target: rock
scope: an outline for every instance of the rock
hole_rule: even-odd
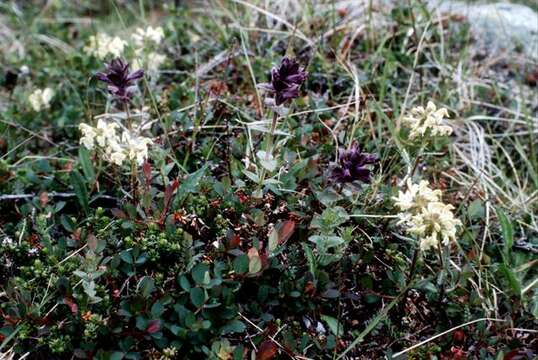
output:
[[[443,13],[448,13],[456,15],[463,16],[468,19],[472,32],[477,40],[477,44],[484,47],[487,52],[491,54],[498,54],[501,52],[506,51],[511,53],[515,50],[520,50],[525,55],[534,60],[538,60],[538,14],[529,7],[522,5],[507,3],[470,4],[459,1],[433,0],[429,2],[430,8],[434,9],[438,8]]]

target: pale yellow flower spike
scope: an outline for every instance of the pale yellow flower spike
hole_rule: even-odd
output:
[[[410,129],[409,137],[412,139],[425,136],[429,132],[429,136],[438,136],[449,135],[452,133],[452,129],[449,125],[444,125],[445,119],[449,116],[446,108],[437,109],[436,105],[433,102],[429,101],[426,108],[419,106],[411,109],[408,115],[404,116],[402,120],[403,124]]]
[[[401,211],[398,215],[399,220],[398,224],[405,224],[407,233],[417,236],[421,250],[425,251],[435,247],[440,243],[448,245],[451,240],[456,241],[457,226],[461,226],[461,221],[453,216],[453,206],[442,202],[442,192],[437,189],[435,190],[431,189],[426,181],[422,180],[417,184],[412,183],[409,178],[407,181],[407,190],[404,192],[400,191],[397,197],[393,197],[395,204]]]

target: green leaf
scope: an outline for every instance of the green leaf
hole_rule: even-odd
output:
[[[343,332],[343,326],[339,323],[337,319],[333,317],[325,315],[321,315],[321,319],[326,322],[329,327],[331,331],[335,336],[340,336]]]
[[[200,181],[204,175],[209,165],[205,164],[204,166],[193,173],[188,175],[178,188],[177,195],[179,198],[183,198],[186,195],[190,193],[194,193],[197,191]]]
[[[202,307],[205,301],[205,293],[203,289],[198,287],[196,287],[190,289],[190,297],[191,301],[195,307],[199,308]]]
[[[209,267],[207,264],[203,263],[199,263],[193,268],[191,272],[193,280],[198,284],[201,285],[205,285],[209,283],[210,279],[209,271]]]
[[[88,195],[85,183],[83,178],[78,171],[72,171],[70,175],[71,184],[73,187],[75,193],[80,204],[86,213],[90,212],[89,211],[89,202]]]
[[[95,179],[95,173],[93,165],[90,159],[89,151],[83,146],[79,146],[79,161],[81,165],[84,174],[88,182],[93,183]]]
[[[279,242],[279,236],[278,231],[275,226],[269,234],[268,239],[268,248],[267,248],[269,252],[270,253],[274,252],[278,246]]]
[[[274,159],[273,155],[270,153],[264,152],[266,151],[259,150],[256,154],[258,158],[260,165],[268,171],[273,172],[276,168],[278,164],[276,159]]]
[[[233,267],[235,272],[239,274],[247,272],[249,268],[249,259],[247,255],[243,254],[236,257],[233,262]]]
[[[144,276],[140,281],[138,285],[138,289],[141,293],[144,298],[148,298],[155,289],[154,279],[148,276]]]
[[[504,240],[504,251],[505,255],[509,256],[513,245],[513,227],[511,222],[504,212],[500,208],[496,208],[497,215],[501,226],[502,235]]]
[[[521,296],[521,284],[512,270],[505,264],[501,264],[499,265],[500,269],[507,280],[512,290],[513,294],[519,297]]]
[[[468,215],[471,220],[480,219],[484,217],[485,215],[485,209],[482,201],[477,199],[477,200],[472,201],[469,205],[467,211]]]
[[[246,327],[244,323],[238,320],[232,320],[221,328],[220,331],[220,335],[224,335],[232,333],[241,333],[245,331]]]
[[[262,267],[262,262],[258,252],[256,248],[252,248],[248,250],[249,266],[249,270],[248,270],[250,274],[255,274],[261,271]]]
[[[130,249],[126,249],[128,250],[124,250],[119,253],[120,258],[125,262],[129,264],[133,264],[134,262],[134,260],[132,254],[132,250]]]
[[[181,275],[183,276],[180,276],[178,281],[180,286],[181,286],[183,290],[188,291],[190,290],[191,286],[189,281],[185,275]]]
[[[122,352],[118,352],[116,351],[111,354],[109,358],[111,360],[119,360],[123,359],[125,354]]]

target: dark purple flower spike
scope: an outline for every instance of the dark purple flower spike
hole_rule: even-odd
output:
[[[143,77],[144,73],[142,69],[132,72],[129,71],[129,64],[125,62],[120,58],[116,58],[106,65],[105,71],[97,73],[96,77],[100,80],[108,84],[108,91],[118,100],[122,102],[127,102],[132,95],[135,80],[136,81]]]
[[[357,180],[366,183],[370,183],[371,174],[371,170],[365,166],[374,164],[378,161],[378,157],[376,155],[362,152],[359,145],[354,142],[348,150],[340,150],[340,154],[337,166],[333,168],[331,176],[332,180],[339,183],[349,183]]]
[[[274,96],[274,103],[278,106],[299,96],[299,89],[306,79],[307,73],[304,69],[299,66],[295,59],[284,57],[281,62],[280,66],[274,67],[271,72],[271,83],[262,83],[257,86],[265,90]]]

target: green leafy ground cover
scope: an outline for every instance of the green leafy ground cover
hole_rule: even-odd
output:
[[[465,19],[430,13],[419,1],[400,2],[391,9],[369,2],[346,8],[341,1],[207,1],[199,3],[98,1],[90,2],[51,1],[39,6],[26,1],[0,3],[0,37],[2,72],[0,105],[0,357],[35,359],[351,359],[398,358],[421,359],[532,359],[536,351],[538,206],[538,131],[535,63],[516,52],[497,58],[476,50]],[[422,180],[426,181],[434,203],[454,206],[439,211],[454,214],[456,236],[441,242],[445,230],[438,230],[430,248],[402,217],[423,209],[404,211],[396,198]],[[104,51],[104,58],[91,50],[91,37],[102,33],[126,42],[119,56],[146,73],[134,86],[129,102],[118,101],[96,77],[116,55]],[[81,144],[81,124],[96,127],[99,117],[134,131],[142,118],[146,125],[140,134],[152,142],[135,147],[141,162],[107,146]],[[296,98],[275,109],[265,101],[271,96],[257,85],[271,80],[271,71],[287,54],[309,72]],[[417,105],[426,107],[428,100],[447,111],[451,134],[412,136],[405,119]],[[372,175],[370,181],[335,181],[335,169],[346,169],[344,150],[354,149],[355,144],[378,160],[361,168]],[[163,28],[163,38],[138,44],[131,34],[150,25]],[[111,153],[127,158],[112,164]],[[35,90],[50,88],[51,99]]]

